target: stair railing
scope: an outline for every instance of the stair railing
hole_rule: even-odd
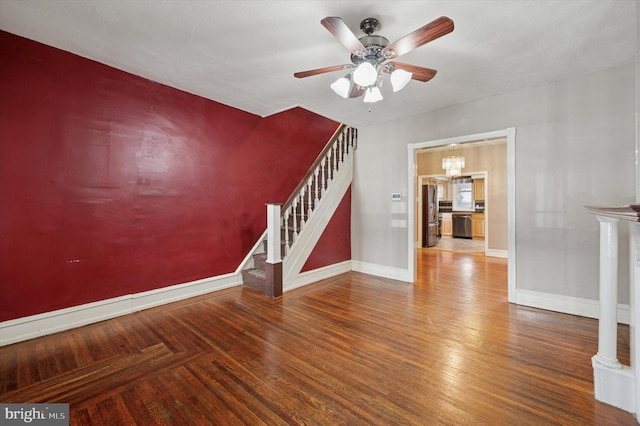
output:
[[[291,195],[283,205],[272,203],[267,203],[267,230],[253,248],[246,262],[255,262],[255,257],[265,254],[260,248],[264,245],[267,257],[261,262],[265,268],[261,276],[262,284],[255,282],[254,268],[243,269],[243,280],[249,280],[249,285],[263,289],[265,295],[272,299],[283,295],[283,261],[290,254],[294,255],[289,260],[300,261],[294,256],[302,254],[293,249],[306,224],[311,232],[317,224],[316,219],[310,220],[316,208],[326,208],[328,204],[320,202],[333,181],[341,183],[347,171],[351,172],[350,168],[341,167],[344,163],[353,161],[351,154],[357,147],[357,130],[342,124],[333,135]],[[309,249],[305,245],[306,240],[300,239],[303,251]]]
[[[342,124],[336,131],[291,195],[281,207],[281,233],[283,249],[282,258],[286,257],[297,238],[337,172],[347,156],[357,146],[357,129]]]

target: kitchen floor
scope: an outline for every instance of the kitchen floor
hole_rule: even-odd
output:
[[[437,245],[430,248],[432,249],[448,251],[483,254],[485,250],[485,240],[475,239],[454,238],[445,236],[438,241]]]

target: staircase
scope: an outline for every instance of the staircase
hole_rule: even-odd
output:
[[[264,292],[266,279],[266,270],[265,263],[267,258],[266,249],[266,239],[263,242],[263,252],[252,255],[253,266],[247,269],[242,270],[243,283],[244,285],[255,289]]]
[[[255,245],[242,270],[243,281],[244,285],[262,292],[271,298],[280,296],[284,288],[291,285],[301,270],[327,225],[352,181],[353,153],[357,146],[357,130],[342,124],[337,130],[287,201],[281,206],[277,204],[268,204],[268,228]],[[266,238],[270,231],[271,239]]]

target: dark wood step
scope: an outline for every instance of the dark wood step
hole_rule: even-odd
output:
[[[255,254],[253,255],[254,267],[256,270],[264,271],[265,269],[265,263],[267,258],[267,254],[265,253],[258,253],[260,254]]]
[[[266,280],[266,273],[263,269],[262,271],[252,268],[250,269],[242,270],[243,284],[254,289],[264,292]]]

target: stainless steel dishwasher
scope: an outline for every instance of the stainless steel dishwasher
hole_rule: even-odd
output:
[[[472,216],[469,214],[453,214],[452,217],[452,228],[453,226],[452,235],[455,238],[463,238],[472,239]]]

